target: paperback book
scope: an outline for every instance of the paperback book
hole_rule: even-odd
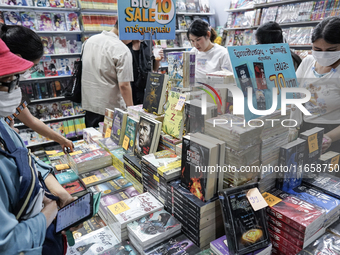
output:
[[[89,188],[89,191],[93,192],[95,194],[101,192],[103,197],[104,196],[111,194],[114,194],[118,192],[122,191],[131,186],[132,186],[132,183],[127,180],[123,177],[122,176],[115,179],[111,180],[107,182],[96,185]]]
[[[125,151],[130,153],[132,152],[133,154],[134,151],[136,139],[136,134],[138,127],[138,120],[130,116],[127,117],[125,133],[123,142],[122,146]]]
[[[121,176],[121,174],[114,166],[111,166],[100,169],[81,174],[78,176],[82,179],[86,186],[87,187],[93,186],[99,184],[116,178]]]
[[[116,108],[115,107],[115,112],[114,112],[112,128],[111,134],[111,138],[115,144],[120,145],[122,145],[124,138],[125,131],[126,125],[127,116],[127,112],[120,110],[122,109]]]

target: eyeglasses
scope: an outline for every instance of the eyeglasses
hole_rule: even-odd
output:
[[[10,93],[14,91],[15,89],[19,84],[19,74],[15,75],[15,77],[17,78],[9,82],[0,82],[0,86],[3,86],[8,87],[8,93]]]

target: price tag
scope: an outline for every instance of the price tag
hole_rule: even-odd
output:
[[[81,151],[76,151],[69,154],[70,155],[72,156],[80,154],[83,152]]]
[[[153,175],[153,177],[159,184],[159,178],[155,175]]]
[[[126,203],[122,201],[118,202],[118,203],[108,206],[108,209],[115,215],[117,215],[130,209]]]
[[[247,198],[251,205],[254,210],[255,211],[259,210],[269,205],[267,203],[259,191],[258,188],[252,188],[254,189],[250,189],[247,193]]]
[[[333,157],[331,160],[329,171],[332,171],[333,169],[337,169],[338,166],[336,165],[339,165],[339,161],[340,155],[336,155],[338,156]]]
[[[129,144],[130,137],[129,139],[129,137],[125,135],[123,142],[123,146],[122,144],[123,149],[128,150]]]
[[[185,94],[181,94],[175,108],[175,110],[180,111],[182,111],[184,104],[186,100],[186,96]]]
[[[317,133],[314,134],[308,137],[308,143],[309,149],[309,153],[311,153],[318,150],[318,144]]]
[[[46,151],[44,152],[48,155],[53,155],[59,153],[55,150],[51,150],[53,151]]]
[[[67,164],[60,164],[55,166],[56,170],[61,171],[62,170],[69,169],[69,165]]]
[[[97,182],[99,181],[98,177],[97,177],[94,175],[87,177],[82,179],[82,180],[86,186],[87,185],[95,182]]]
[[[105,138],[109,138],[111,134],[111,129],[109,128],[106,129]]]
[[[269,206],[271,207],[282,201],[283,200],[269,193],[266,192],[262,194],[263,197]]]

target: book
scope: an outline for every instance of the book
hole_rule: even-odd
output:
[[[201,14],[202,13],[210,13],[210,0],[199,0],[199,5]]]
[[[228,248],[231,254],[244,254],[268,247],[270,243],[267,222],[265,216],[265,208],[255,211],[250,204],[246,196],[249,190],[259,186],[255,183],[219,191],[219,197],[221,205],[224,222],[226,238],[228,244]]]
[[[304,164],[310,165],[313,164],[317,163],[317,161],[321,155],[323,138],[324,130],[323,128],[316,127],[314,128],[306,131],[302,133],[300,133],[299,137],[307,141],[307,144],[305,149],[305,153]],[[316,98],[315,101],[316,103]]]
[[[77,13],[68,13],[66,14],[66,18],[67,30],[70,31],[80,31],[79,23],[78,18],[78,17]]]
[[[105,222],[102,220],[100,216],[97,215],[84,222],[83,223],[83,227],[77,230],[72,232],[72,234],[75,240],[85,235],[97,230],[106,226]]]
[[[324,253],[335,254],[339,253],[339,251],[337,243],[340,242],[340,237],[337,236],[330,233],[326,233],[319,238],[314,242],[300,252],[299,255],[320,254]]]
[[[67,31],[66,27],[65,14],[63,13],[53,13],[52,15],[53,23],[53,27],[54,31]],[[57,0],[59,1],[61,0]]]
[[[130,240],[125,240],[120,243],[114,246],[115,247],[108,250],[103,253],[98,254],[100,255],[122,255],[126,254],[131,255],[139,255],[139,253],[136,249],[132,244]]]
[[[339,164],[340,153],[331,151],[329,151],[321,155],[318,161],[323,167],[325,167],[331,171],[333,168],[333,170],[336,169],[336,165],[340,165]]]
[[[149,72],[148,74],[146,86],[144,99],[143,102],[143,108],[150,113],[161,114],[162,114],[164,110],[163,108],[165,103],[166,97],[165,97],[168,79],[168,76],[164,74],[161,74]]]
[[[179,0],[177,1],[176,2],[176,12],[186,12],[186,0]]]
[[[167,134],[179,139],[181,138],[183,134],[184,124],[184,111],[179,111],[175,110],[175,108],[179,99],[180,95],[180,93],[173,91],[169,91],[168,101],[166,105],[164,119],[162,126],[162,130]]]
[[[60,104],[57,102],[55,102],[48,105],[48,112],[50,116],[51,119],[57,119],[63,117],[62,110],[61,112]]]
[[[62,185],[65,190],[71,195],[74,196],[79,197],[87,193],[87,191],[84,184],[79,180],[75,180],[77,181],[72,182]],[[62,177],[63,176],[59,177],[61,179]],[[57,176],[60,175],[59,173]]]
[[[125,131],[124,140],[122,145],[123,149],[127,152],[134,152],[136,138],[136,134],[138,127],[138,120],[132,117],[128,116],[127,118]]]
[[[119,243],[119,241],[112,232],[108,226],[104,226],[106,227],[101,228],[83,236],[75,240],[75,245],[71,246],[68,246],[66,254],[73,255],[81,255],[85,254],[90,255],[97,255],[99,251],[103,252],[112,248]]]
[[[73,170],[69,170],[69,171],[62,173],[56,175],[56,177],[58,181],[61,185],[68,183],[73,182],[77,180],[78,180],[78,176]]]
[[[54,36],[53,38],[55,50],[56,55],[57,54],[63,54],[68,53],[67,42],[66,37],[64,36]]]
[[[43,62],[44,72],[46,77],[49,77],[58,76],[57,67],[56,59],[49,59],[51,60],[47,60]]]
[[[193,242],[184,235],[183,234],[179,234],[179,235],[163,241],[159,244],[155,245],[155,246],[145,250],[143,254],[148,255],[176,254],[185,254],[192,255],[196,254],[200,252],[200,248],[196,246]]]
[[[20,12],[21,19],[22,23],[22,27],[23,26],[30,29],[34,31],[36,30],[36,16],[34,12]]]
[[[139,122],[139,127],[137,131],[137,135],[135,149],[135,154],[141,157],[148,154],[155,152],[157,150],[161,131],[161,127],[162,123],[160,121],[154,120],[153,119],[142,116],[141,115]]]
[[[325,193],[338,199],[340,199],[340,178],[337,177],[333,175],[325,173],[313,173],[309,172],[305,179],[305,177],[304,176],[303,182],[317,188]]]
[[[77,1],[75,0],[64,0],[64,4],[65,8],[77,8],[78,4],[77,6]]]
[[[37,29],[40,31],[53,31],[52,18],[51,13],[43,12],[45,13],[36,13],[37,23]],[[42,0],[45,1],[47,0]]]
[[[74,110],[73,105],[71,101],[64,101],[60,102],[60,103],[64,118],[65,117],[72,116],[76,115],[74,113]]]
[[[100,169],[81,174],[79,176],[83,181],[85,183],[86,187],[88,187],[102,183],[116,178],[122,175],[121,174],[114,166],[111,166]]]
[[[67,45],[69,54],[70,53],[80,53],[81,49],[78,49],[78,44],[76,40],[67,40]]]
[[[38,1],[33,1],[35,2],[35,6],[40,7],[49,7],[50,5],[48,0],[36,0]]]
[[[111,134],[111,138],[115,144],[120,145],[122,145],[124,138],[125,133],[127,116],[127,112],[120,110],[122,109],[116,108],[115,109],[113,119],[112,129]]]
[[[111,194],[114,194],[124,190],[129,187],[132,186],[132,183],[127,181],[124,177],[123,178],[122,176],[115,179],[96,185],[89,188],[89,191],[93,192],[95,194],[101,192],[103,197],[104,196]]]
[[[216,195],[217,187],[217,171],[214,172],[209,169],[208,166],[215,166],[219,163],[218,160],[218,145],[210,143],[192,136],[187,135],[183,137],[182,148],[182,162],[181,166],[182,170],[181,179],[181,184],[196,196],[203,201],[209,200]]]
[[[134,245],[139,248],[140,251],[145,249],[148,247],[174,235],[181,230],[181,223],[170,214],[163,209],[157,211],[137,220],[130,223],[127,226],[129,233],[137,243]]]
[[[11,11],[6,11],[2,13],[4,14],[4,16],[5,24],[8,25],[22,25],[21,18],[19,12]]]
[[[54,54],[55,52],[54,46],[53,39],[54,38],[46,36],[42,36],[40,37],[43,44],[44,50],[44,54]]]
[[[50,6],[51,7],[64,8],[64,0],[49,0]]]

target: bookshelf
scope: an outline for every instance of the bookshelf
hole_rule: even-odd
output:
[[[185,12],[176,12],[177,15],[193,16],[208,16],[215,15],[215,12],[207,13],[201,13]]]
[[[80,8],[63,8],[45,7],[27,6],[20,6],[4,5],[0,5],[0,11],[1,9],[8,10],[27,11],[31,10],[32,11],[41,11],[60,12],[58,11],[67,12],[79,12]]]
[[[243,8],[231,9],[225,8],[225,12],[242,12],[252,10],[255,8],[253,7],[249,7],[247,8]]]
[[[42,120],[42,122],[47,123],[52,122],[56,122],[68,120],[73,119],[84,117],[85,117],[85,114],[80,114],[71,116],[56,118],[54,119]],[[25,124],[21,123],[19,124],[14,124],[14,127],[18,128],[25,127]]]
[[[30,79],[20,80],[20,82],[27,82],[39,80],[52,80],[61,79],[70,78],[73,76],[71,75],[66,75],[62,76],[57,76],[47,77],[31,78]]]
[[[278,6],[282,5],[298,3],[304,2],[308,2],[312,0],[284,0],[282,1],[278,1],[269,3],[265,3],[259,4],[254,3],[254,8],[262,8],[274,6]]]
[[[64,100],[66,98],[63,96],[59,96],[61,97],[56,97],[42,99],[32,100],[31,99],[31,103],[45,102],[54,101],[60,100]]]

